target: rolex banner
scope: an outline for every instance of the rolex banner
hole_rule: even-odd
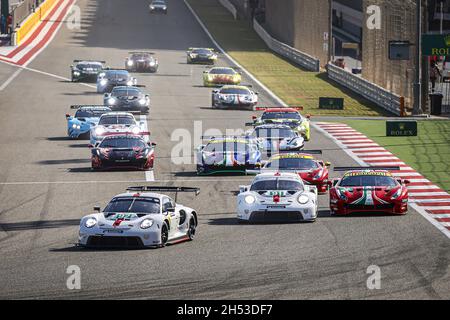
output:
[[[450,34],[446,34],[442,35],[438,34],[423,34],[422,37],[422,54],[426,56],[450,56]]]
[[[417,121],[386,121],[386,136],[417,136]]]

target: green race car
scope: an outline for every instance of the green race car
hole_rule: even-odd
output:
[[[186,51],[187,55],[187,63],[190,64],[207,64],[214,65],[218,57],[217,53],[213,49],[209,48],[190,48]]]
[[[96,82],[98,74],[105,70],[109,69],[104,66],[105,61],[93,60],[73,60],[74,64],[70,66],[71,72],[71,81],[74,82],[84,81],[85,82]]]
[[[253,115],[253,122],[245,124],[251,126],[255,126],[274,123],[275,124],[280,124],[289,125],[292,129],[300,134],[306,141],[310,140],[310,115],[303,116],[298,112],[304,108],[300,107],[265,108],[257,107],[256,110],[265,112],[259,117]]]

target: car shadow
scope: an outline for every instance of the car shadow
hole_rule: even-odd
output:
[[[154,249],[152,248],[143,248],[135,247],[137,248],[132,247],[128,248],[114,247],[92,247],[88,248],[88,247],[79,246],[79,245],[75,243],[70,246],[59,248],[51,248],[50,247],[49,252],[56,252],[54,253],[63,252],[90,252],[94,253],[99,252],[109,252],[130,251],[140,251],[148,249]]]
[[[77,164],[82,163],[86,163],[91,162],[91,159],[59,159],[57,160],[44,160],[36,162],[37,164],[42,165],[52,165],[71,164],[75,163]]]
[[[50,229],[66,227],[71,226],[78,226],[80,222],[80,219],[65,219],[63,220],[54,220],[32,221],[21,222],[1,223],[0,225],[0,229],[7,232],[12,231],[38,230],[41,229]]]

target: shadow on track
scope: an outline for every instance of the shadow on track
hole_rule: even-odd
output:
[[[71,226],[78,226],[80,222],[80,219],[65,219],[63,220],[55,220],[33,221],[22,222],[4,223],[0,223],[0,229],[3,229],[5,231],[22,231],[27,230],[48,229],[59,228]]]

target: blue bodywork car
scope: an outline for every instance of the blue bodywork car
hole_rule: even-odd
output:
[[[101,115],[112,111],[109,107],[101,105],[72,105],[70,109],[75,109],[77,110],[74,116],[69,115],[71,114],[66,114],[67,124],[67,133],[69,137],[74,139],[79,138],[83,134],[89,135],[91,127],[96,126],[98,123]]]

